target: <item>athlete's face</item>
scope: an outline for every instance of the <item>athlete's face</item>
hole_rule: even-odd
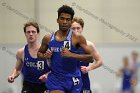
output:
[[[39,34],[38,32],[37,34],[37,29],[33,26],[30,26],[26,27],[26,30],[25,35],[28,43],[32,43],[37,41]]]
[[[59,25],[59,30],[64,31],[68,31],[69,27],[70,28],[72,21],[71,15],[66,13],[61,13],[61,14],[57,20],[57,22]]]
[[[133,62],[136,62],[138,58],[138,54],[132,54],[132,58]]]
[[[82,33],[83,29],[81,25],[79,23],[75,22],[74,21],[71,25],[71,27],[72,31],[80,33]]]
[[[123,60],[123,64],[126,68],[129,64],[129,59],[128,58],[124,58]]]

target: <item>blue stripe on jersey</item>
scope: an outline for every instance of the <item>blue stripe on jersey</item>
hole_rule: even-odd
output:
[[[61,53],[63,46],[63,45],[65,41],[69,41],[70,43],[70,48],[71,46],[70,52],[74,52],[78,50],[77,49],[73,47],[71,38],[72,36],[72,31],[69,31],[68,35],[66,39],[67,40],[61,41],[57,41],[55,38],[55,33],[53,33],[49,43],[49,48],[53,53],[52,57],[51,58],[51,65],[52,73],[62,76],[71,77],[81,76],[79,62],[79,60],[72,58],[63,57],[62,58]]]
[[[24,49],[24,64],[22,68],[23,80],[26,81],[33,83],[40,83],[38,84],[42,83],[38,78],[42,75],[49,71],[50,70],[47,64],[47,60],[40,60],[37,58],[32,58],[29,52],[28,45],[26,45]]]

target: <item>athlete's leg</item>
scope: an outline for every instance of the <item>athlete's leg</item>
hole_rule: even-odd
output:
[[[52,90],[54,91],[50,91],[50,93],[66,93],[64,91],[58,90]]]

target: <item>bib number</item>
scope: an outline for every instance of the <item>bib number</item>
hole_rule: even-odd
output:
[[[64,47],[68,49],[69,51],[71,48],[71,46],[70,41],[64,41]]]
[[[37,69],[40,70],[44,70],[44,61],[38,61],[37,64]]]

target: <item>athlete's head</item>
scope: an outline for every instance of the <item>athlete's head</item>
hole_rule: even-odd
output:
[[[139,55],[137,51],[132,51],[132,54],[131,54],[133,62],[135,62],[139,59],[138,58]]]
[[[58,17],[57,22],[59,25],[59,30],[64,31],[68,31],[69,27],[70,28],[74,14],[74,11],[70,6],[64,5],[62,6],[58,9]]]
[[[84,23],[83,19],[79,17],[74,17],[72,21],[71,27],[72,31],[80,33],[83,31]]]
[[[24,32],[28,43],[32,43],[37,41],[39,34],[40,31],[39,28],[38,24],[35,22],[26,22],[28,23],[24,24]]]
[[[123,63],[124,67],[130,66],[129,65],[129,58],[127,57],[123,57]]]

